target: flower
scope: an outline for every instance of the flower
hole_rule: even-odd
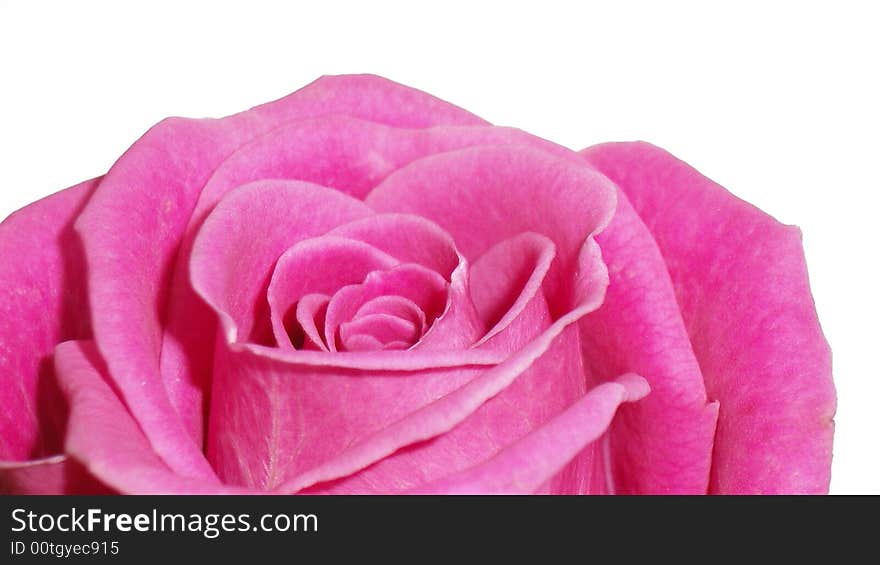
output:
[[[74,186],[17,211],[0,225],[0,366],[4,411],[0,426],[0,484],[8,492],[239,493],[676,493],[827,492],[835,405],[828,350],[812,304],[799,232],[741,201],[673,156],[647,143],[610,143],[574,152],[516,129],[497,127],[424,93],[375,76],[325,77],[280,100],[219,120],[165,119],[146,133],[102,177]]]

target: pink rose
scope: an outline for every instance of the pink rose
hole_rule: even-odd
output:
[[[0,461],[0,487],[7,492],[222,493],[266,491],[277,493],[822,493],[828,490],[835,405],[829,350],[814,312],[798,229],[778,223],[662,150],[645,143],[606,143],[577,153],[514,129],[495,127],[467,112],[416,90],[373,76],[325,77],[280,100],[219,120],[166,119],[142,136],[105,175],[57,193],[14,213],[0,225]]]

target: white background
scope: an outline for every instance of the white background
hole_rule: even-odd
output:
[[[223,2],[0,2],[0,218],[35,199],[101,173],[149,126],[166,116],[223,116],[284,95],[327,73],[373,72],[435,94],[498,124],[515,126],[576,149],[603,141],[644,139],[665,147],[738,195],[786,222],[801,226],[818,313],[834,353],[834,372],[839,398],[832,484],[832,493],[880,493],[880,371],[878,367],[878,208],[880,21],[869,3],[727,3],[537,2],[341,3],[323,0],[297,3]]]

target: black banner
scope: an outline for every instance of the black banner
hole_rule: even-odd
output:
[[[235,562],[290,562],[306,556],[334,562],[339,558],[369,560],[399,558],[413,562],[444,560],[465,563],[483,554],[494,559],[531,556],[546,563],[572,557],[579,561],[605,562],[600,555],[703,556],[707,559],[723,556],[766,557],[771,550],[789,558],[794,555],[838,557],[862,547],[868,552],[875,538],[880,497],[505,497],[464,496],[446,497],[224,497],[220,496],[48,497],[0,496],[3,534],[2,563],[66,561],[128,563],[160,559]]]

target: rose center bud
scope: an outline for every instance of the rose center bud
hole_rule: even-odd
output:
[[[424,334],[428,325],[424,308],[406,297],[399,295],[384,295],[366,301],[355,313],[351,320],[340,325],[338,339],[343,350],[407,349],[418,342]],[[430,322],[437,316],[431,316]]]
[[[329,301],[325,323],[325,341],[331,351],[355,351],[389,349],[406,349],[414,345],[424,333],[425,325],[429,327],[443,311],[447,301],[448,283],[441,275],[420,265],[410,263],[401,265],[386,271],[374,271],[367,276],[363,283],[344,287]],[[387,298],[392,305],[394,300],[405,299],[415,306],[415,311],[410,311],[408,316],[402,317],[386,304],[374,302],[377,298]],[[358,311],[372,302],[366,313]]]
[[[468,266],[455,250],[450,239],[436,226],[420,218],[403,215],[379,215],[341,226],[325,235],[298,242],[285,251],[276,263],[267,292],[272,332],[281,349],[316,350],[331,352],[355,352],[457,347],[474,343],[484,331],[467,289]]]

